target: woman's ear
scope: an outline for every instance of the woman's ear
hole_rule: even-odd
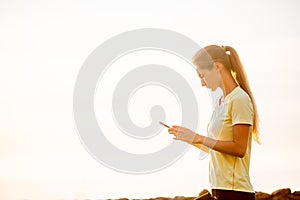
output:
[[[216,68],[219,72],[222,70],[223,66],[222,64],[218,62],[214,62],[214,64]]]
[[[219,62],[215,62],[216,69],[221,73],[221,72],[226,71],[226,70],[225,66],[221,63]],[[224,71],[224,69],[225,69],[225,70]]]

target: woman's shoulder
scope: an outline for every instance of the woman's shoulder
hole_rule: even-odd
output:
[[[251,101],[250,97],[249,96],[242,88],[238,86],[232,93],[230,97],[231,102],[232,101],[236,100]]]

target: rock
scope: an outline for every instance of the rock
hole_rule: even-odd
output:
[[[157,197],[155,198],[151,198],[148,200],[171,200],[173,198],[161,197]]]
[[[281,195],[272,197],[272,200],[289,200],[289,197],[287,196],[279,196]]]
[[[175,200],[192,200],[196,197],[188,197],[180,196],[176,196],[172,199]]]
[[[199,193],[198,197],[193,200],[201,200],[199,199],[204,200],[212,200],[213,199],[211,193],[206,189],[205,189],[200,192]]]
[[[290,188],[286,188],[282,189],[279,189],[275,191],[271,194],[273,196],[271,197],[276,196],[281,196],[286,197],[291,194],[291,192]]]
[[[117,199],[106,199],[109,200],[130,200],[127,198],[119,198]],[[97,200],[99,200],[98,198]]]
[[[271,195],[263,192],[256,192],[255,195],[255,199],[258,200],[271,200]]]
[[[270,194],[262,192],[255,192],[255,199],[258,200],[300,200],[300,191],[294,191],[292,194],[290,188],[282,188],[284,189],[279,189],[275,191]],[[142,200],[197,200],[197,198],[203,200],[205,199],[210,200],[212,199],[211,194],[208,189],[205,189],[200,192],[198,197],[193,197],[177,196],[173,197],[175,198],[165,197],[158,197],[154,198],[144,199]],[[114,199],[117,200],[131,200],[127,198],[120,198],[118,199]],[[113,199],[109,199],[107,200],[111,200]]]
[[[294,191],[293,194],[295,196],[300,196],[300,191]]]
[[[292,194],[288,196],[288,199],[291,200],[300,200],[300,196],[299,196]]]
[[[210,193],[207,189],[202,190],[201,192],[199,192],[198,196],[205,195],[203,194]]]

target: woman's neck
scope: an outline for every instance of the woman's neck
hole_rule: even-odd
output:
[[[232,75],[231,74],[229,75],[223,75],[222,77],[222,81],[221,90],[222,88],[224,98],[238,86],[238,85]]]

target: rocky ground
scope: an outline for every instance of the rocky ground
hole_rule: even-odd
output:
[[[300,200],[300,191],[295,191],[292,193],[290,189],[291,188],[284,188],[286,189],[281,189],[277,190],[270,194],[262,192],[256,192],[256,194],[255,195],[257,200]]]
[[[262,192],[256,192],[255,194],[256,200],[300,200],[300,191],[296,191],[292,192],[290,188],[285,188],[283,189],[279,189],[275,191],[270,194]],[[146,200],[192,200],[196,198],[197,197],[191,197],[177,196],[172,198],[168,197],[159,197],[147,199],[143,199]],[[199,193],[199,196],[209,191],[205,190],[204,190]],[[121,198],[117,200],[130,200],[126,198],[125,198]]]

